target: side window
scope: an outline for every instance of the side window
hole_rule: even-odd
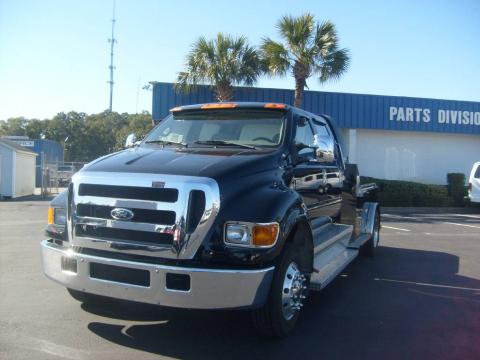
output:
[[[308,121],[303,124],[298,124],[296,129],[296,133],[295,140],[296,145],[303,145],[310,146],[314,145],[315,140],[313,131]],[[303,148],[298,151],[298,155],[306,155],[312,152],[313,157],[313,152],[311,148]]]
[[[313,123],[317,136],[326,136],[331,137],[326,125],[315,121]]]

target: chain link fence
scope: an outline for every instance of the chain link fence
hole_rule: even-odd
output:
[[[42,196],[46,196],[59,193],[68,187],[71,177],[86,164],[83,162],[48,162],[42,157],[41,165],[37,165],[36,173],[37,179],[37,186],[40,186],[40,192]]]

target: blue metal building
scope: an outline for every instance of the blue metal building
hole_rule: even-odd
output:
[[[341,128],[377,129],[392,130],[421,131],[451,133],[480,134],[480,102],[474,102],[405,97],[340,93],[313,91],[305,91],[302,108],[308,111],[318,114],[327,114],[333,117]],[[215,101],[214,94],[208,86],[198,86],[196,90],[186,94],[175,92],[173,84],[157,82],[153,87],[152,115],[154,120],[160,120],[167,115],[171,108],[181,105],[211,102]],[[236,87],[235,92],[235,101],[279,102],[293,105],[294,90],[245,87]]]
[[[474,161],[480,161],[480,102],[475,102],[392,96],[306,91],[303,100],[302,109],[318,114],[328,114],[335,119],[345,138],[350,161],[358,163],[364,174],[381,178],[417,181],[444,184],[447,172],[462,172],[468,175]],[[215,98],[211,88],[207,86],[198,86],[189,93],[181,93],[175,90],[173,83],[153,82],[152,116],[155,121],[163,119],[172,107],[189,104],[214,102]],[[293,105],[294,90],[246,87],[237,87],[234,91],[234,101],[280,102]]]

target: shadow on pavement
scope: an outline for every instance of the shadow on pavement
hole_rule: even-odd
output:
[[[40,195],[29,195],[27,196],[23,196],[15,198],[6,198],[0,199],[0,202],[21,202],[40,201],[50,201],[57,195],[48,195],[44,196]]]
[[[182,310],[170,309],[125,302],[108,302],[93,306],[82,305],[84,310],[101,316],[129,321],[123,325],[111,324],[99,321],[90,323],[87,328],[97,335],[116,344],[160,355],[183,359],[216,358],[249,359],[253,358],[336,359],[476,359],[480,353],[480,281],[458,275],[459,257],[444,253],[384,247],[380,247],[376,258],[358,258],[328,287],[321,293],[312,295],[305,307],[296,331],[288,338],[281,340],[266,339],[258,336],[250,324],[248,312],[226,312]]]

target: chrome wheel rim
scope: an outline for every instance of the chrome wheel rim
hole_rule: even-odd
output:
[[[291,262],[286,271],[282,289],[282,312],[285,320],[291,320],[303,305],[303,301],[306,297],[305,293],[307,289],[305,276],[300,271],[298,266],[295,262]]]
[[[374,227],[374,230],[372,238],[373,240],[373,246],[376,247],[378,246],[379,240],[379,221],[376,219]]]

